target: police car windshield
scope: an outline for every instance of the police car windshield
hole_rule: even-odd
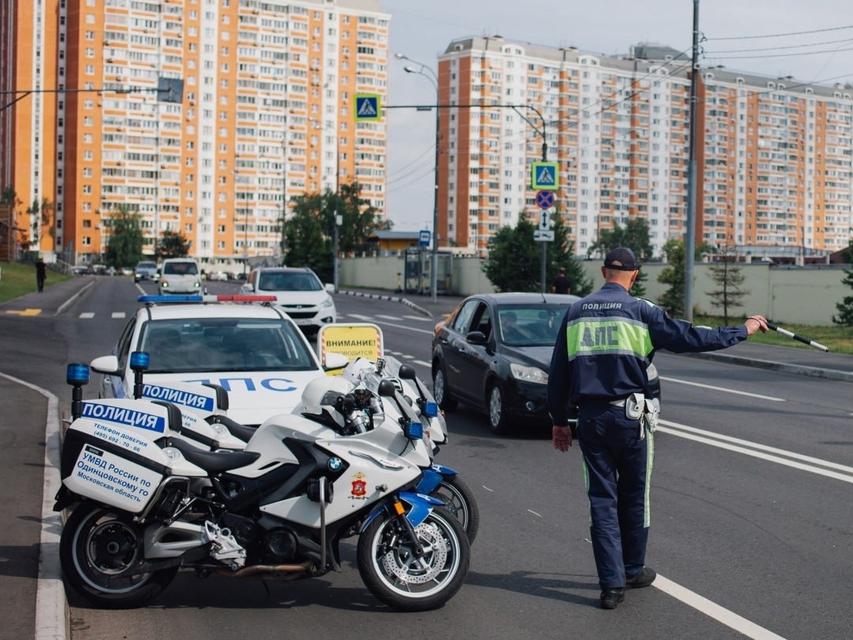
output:
[[[556,341],[557,333],[568,306],[559,304],[539,304],[535,305],[506,305],[497,307],[499,338],[506,345],[515,347],[536,346],[553,346]]]
[[[283,272],[271,272],[267,273],[261,272],[259,278],[258,291],[318,291],[322,290],[321,284],[313,274],[306,272],[297,272],[293,273]]]
[[[141,334],[139,349],[150,354],[150,373],[190,373],[247,371],[309,371],[317,368],[298,330],[289,322],[271,320],[201,318],[195,319],[153,320],[146,323]]]
[[[196,263],[192,262],[166,262],[164,265],[164,274],[169,275],[198,275],[198,269]]]

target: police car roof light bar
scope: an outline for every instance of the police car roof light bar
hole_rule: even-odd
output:
[[[218,295],[140,295],[137,302],[144,303],[155,303],[159,304],[164,303],[206,303],[229,302],[242,302],[246,303],[259,302],[274,302],[277,300],[276,296],[270,295],[231,295],[222,294]]]
[[[767,324],[768,328],[792,339],[826,352],[830,351],[826,346],[788,331],[768,322]]]

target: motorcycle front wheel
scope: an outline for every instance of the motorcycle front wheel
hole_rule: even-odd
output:
[[[430,494],[445,503],[445,508],[454,515],[461,523],[467,535],[468,541],[472,546],[478,532],[480,516],[477,501],[471,489],[456,475],[443,477],[439,486]]]
[[[60,542],[60,559],[65,579],[73,589],[91,603],[102,607],[115,609],[138,607],[160,594],[173,579],[177,571],[177,567],[144,573],[132,574],[133,570],[144,562],[144,543],[141,529],[133,520],[131,516],[119,510],[91,503],[83,503],[76,508],[64,526]]]
[[[425,611],[443,606],[461,587],[467,576],[470,559],[470,546],[464,530],[455,516],[442,508],[435,508],[427,518],[414,529],[418,541],[412,541],[410,535],[401,519],[406,517],[384,512],[375,519],[360,536],[357,549],[357,563],[362,580],[375,597],[392,608],[403,611]],[[416,545],[421,547],[423,552],[419,557],[415,552]]]

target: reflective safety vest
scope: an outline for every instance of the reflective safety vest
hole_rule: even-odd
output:
[[[677,353],[707,351],[726,348],[747,338],[745,326],[711,329],[695,327],[689,322],[672,319],[661,309],[649,301],[632,297],[622,286],[615,283],[606,283],[600,290],[572,304],[567,312],[557,338],[550,368],[548,386],[548,404],[554,424],[565,424],[565,404],[580,404],[585,401],[621,399],[637,391],[652,396],[646,370],[657,349],[666,349]]]

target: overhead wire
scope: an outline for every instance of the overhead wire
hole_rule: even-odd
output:
[[[760,35],[739,36],[715,38],[705,38],[706,41],[721,41],[744,40],[783,37],[788,37],[793,36],[836,31],[843,30],[853,29],[853,25],[841,26],[812,30],[784,33]]]

